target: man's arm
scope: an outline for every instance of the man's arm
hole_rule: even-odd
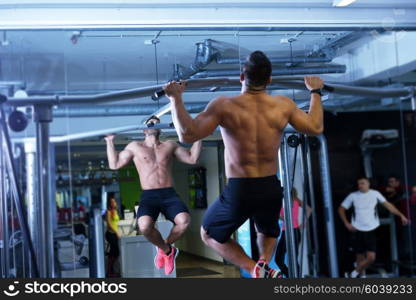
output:
[[[127,165],[133,157],[133,153],[129,150],[126,148],[118,154],[116,150],[115,151],[114,140],[115,135],[110,135],[105,138],[107,146],[107,156],[109,164],[109,168],[112,170],[116,170],[121,168]]]
[[[394,205],[387,201],[385,201],[381,203],[381,204],[392,213],[400,218],[402,222],[402,225],[407,225],[409,224],[409,220],[397,209]]]
[[[313,135],[318,135],[322,133],[324,128],[323,119],[323,110],[321,100],[321,96],[315,93],[311,93],[311,97],[309,111],[310,112],[306,113],[300,109],[295,105],[293,110],[289,118],[289,123],[298,131],[306,134]],[[319,77],[313,76],[305,76],[305,84],[308,90],[319,89],[323,88],[323,81]]]
[[[219,110],[218,107],[220,103],[220,98],[215,99],[208,104],[205,110],[194,119],[189,114],[186,110],[183,103],[182,94],[185,89],[185,81],[180,83],[176,82],[169,82],[164,88],[166,95],[171,100],[171,110],[173,122],[180,141],[186,143],[193,143],[210,135],[216,129],[220,122]]]
[[[174,154],[179,161],[189,164],[196,164],[199,158],[201,152],[202,146],[202,141],[196,141],[192,146],[190,150],[187,149],[183,147],[178,146],[175,150]]]
[[[348,220],[346,214],[346,210],[343,206],[339,206],[338,211],[339,214],[341,219],[348,230],[352,232],[356,231],[356,229]]]

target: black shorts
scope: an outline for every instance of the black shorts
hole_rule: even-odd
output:
[[[109,256],[117,258],[118,257],[120,253],[118,239],[117,235],[114,232],[106,231],[105,237],[110,246],[110,249],[108,254]]]
[[[203,224],[204,229],[210,237],[221,243],[227,242],[230,238],[233,232],[237,230],[248,218],[252,218],[256,226],[257,231],[271,237],[277,237],[280,233],[278,222],[280,210],[282,205],[283,191],[279,181],[276,176],[270,176],[258,178],[231,178],[220,197],[209,207],[204,217]]]
[[[142,216],[150,216],[155,222],[161,212],[166,218],[174,223],[174,218],[180,213],[184,212],[189,213],[189,212],[186,206],[180,199],[176,192],[173,188],[161,188],[159,189],[144,190],[141,196],[141,200],[139,206],[137,214],[137,218],[140,218]]]
[[[362,254],[367,252],[368,251],[376,252],[376,229],[369,231],[357,231],[353,233],[353,242],[354,252],[358,254]]]

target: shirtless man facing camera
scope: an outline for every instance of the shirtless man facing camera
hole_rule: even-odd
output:
[[[202,142],[197,140],[189,150],[180,146],[176,142],[170,141],[159,141],[160,130],[150,128],[144,130],[145,137],[144,141],[135,141],[128,144],[123,151],[119,153],[115,150],[114,141],[114,135],[107,136],[105,139],[107,144],[107,155],[110,169],[116,170],[126,166],[132,159],[139,174],[141,186],[143,190],[139,207],[137,214],[139,229],[149,241],[157,247],[157,254],[155,258],[155,266],[160,269],[164,267],[166,275],[171,274],[175,268],[175,260],[179,251],[171,245],[184,234],[190,222],[190,216],[187,207],[179,198],[173,187],[173,180],[171,172],[171,167],[174,156],[180,161],[189,164],[195,164],[199,157],[201,150]],[[159,213],[163,213],[167,219],[175,224],[166,240],[163,239],[160,233],[155,227],[155,223],[158,217]],[[149,125],[160,123],[159,119],[153,116],[145,123]]]

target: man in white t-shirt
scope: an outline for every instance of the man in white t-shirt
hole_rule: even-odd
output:
[[[362,177],[357,180],[359,190],[348,195],[341,204],[338,211],[343,222],[349,231],[354,233],[354,248],[356,255],[356,267],[349,275],[349,277],[358,277],[375,261],[376,255],[376,237],[375,230],[379,227],[380,223],[377,211],[377,204],[381,204],[392,213],[401,218],[402,224],[407,225],[409,221],[397,208],[386,200],[382,194],[377,191],[370,188],[370,182],[368,178]],[[352,220],[350,224],[346,216],[346,210],[353,207]]]

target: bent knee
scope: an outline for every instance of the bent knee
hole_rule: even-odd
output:
[[[182,231],[184,231],[189,227],[191,219],[189,214],[187,213],[179,213],[174,219],[174,223],[176,227]]]
[[[140,232],[144,235],[147,235],[151,233],[153,229],[153,226],[143,226],[139,227]]]
[[[204,228],[201,225],[200,232],[201,238],[204,243],[208,245],[208,241],[210,238],[210,237]]]
[[[190,218],[185,218],[181,219],[177,222],[175,222],[177,226],[178,226],[184,229],[188,228],[190,224]]]
[[[143,234],[145,235],[150,234],[154,227],[154,224],[150,222],[141,222],[139,221],[138,223],[139,231]]]

